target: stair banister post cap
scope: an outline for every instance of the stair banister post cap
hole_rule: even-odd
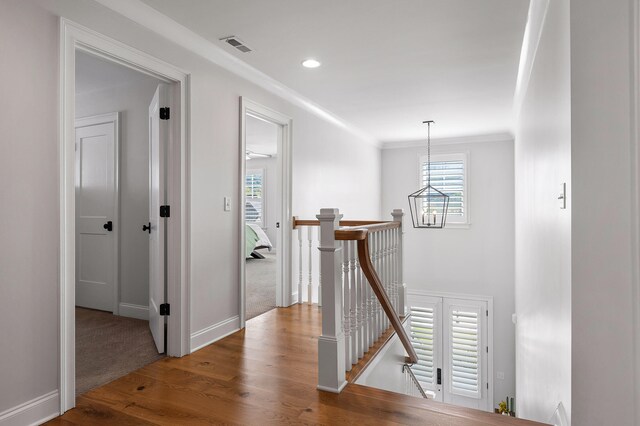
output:
[[[321,221],[326,220],[333,220],[337,218],[340,219],[344,216],[339,213],[339,208],[321,208],[320,213],[319,215],[316,215],[316,218]]]

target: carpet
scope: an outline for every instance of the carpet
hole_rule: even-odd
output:
[[[260,253],[265,256],[265,259],[246,259],[245,269],[246,285],[246,319],[248,320],[264,313],[276,307],[276,252],[269,252],[261,249]]]
[[[76,307],[76,395],[80,395],[92,389],[112,381],[144,366],[164,357],[164,355],[158,353],[150,331],[147,321],[113,315],[112,313]]]

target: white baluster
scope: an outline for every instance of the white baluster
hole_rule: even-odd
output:
[[[318,307],[322,307],[322,258],[323,257],[319,256],[319,271],[318,292]]]
[[[308,246],[308,282],[307,289],[308,303],[311,304],[313,303],[313,293],[312,289],[313,281],[312,269],[313,261],[313,252],[312,248],[313,244],[313,227],[309,225],[307,234]]]
[[[349,271],[349,267],[350,259],[349,255],[350,247],[349,241],[343,241],[342,243],[343,248],[342,273],[343,305],[343,323],[345,339],[345,367],[347,371],[350,371],[352,366],[351,359],[351,348],[352,342],[350,334],[351,330],[350,305],[350,294]]]
[[[345,377],[345,367],[343,323],[341,273],[339,267],[342,259],[341,246],[335,239],[335,231],[339,226],[339,222],[342,217],[337,209],[321,209],[320,214],[316,216],[320,222],[320,245],[319,249],[321,253],[324,284],[322,288],[323,292],[322,323],[322,334],[318,340],[318,389],[332,392],[339,393],[346,384]]]
[[[356,245],[356,241],[349,241],[350,248],[349,253],[350,260],[349,262],[350,284],[350,326],[351,348],[350,355],[351,363],[355,365],[358,359],[357,347],[358,333],[357,308],[358,304],[357,295],[356,266],[357,250]]]
[[[357,349],[357,358],[359,359],[364,356],[366,341],[366,325],[365,286],[366,284],[363,280],[362,270],[360,264],[358,255],[356,252],[355,261],[356,270],[357,302],[357,328],[358,332]]]
[[[302,227],[297,227],[298,247],[299,251],[298,268],[299,275],[298,278],[298,303],[301,304],[303,303],[302,283],[303,277],[303,252],[302,235],[302,231],[303,233]]]

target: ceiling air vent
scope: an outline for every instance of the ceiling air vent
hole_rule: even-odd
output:
[[[246,45],[246,44],[236,37],[234,36],[227,36],[229,37],[224,37],[220,39],[220,40],[225,42],[244,53],[247,53],[252,51],[252,49],[247,46]]]

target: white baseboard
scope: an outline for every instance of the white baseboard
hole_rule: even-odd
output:
[[[60,404],[59,399],[59,392],[56,390],[46,394],[12,408],[0,413],[0,426],[14,426],[37,425],[41,424],[59,415]]]
[[[148,306],[138,305],[126,303],[119,303],[119,315],[122,316],[134,318],[148,321],[149,315],[149,310]]]
[[[192,353],[239,330],[240,328],[240,321],[239,316],[235,316],[200,330],[191,334],[190,345]]]

